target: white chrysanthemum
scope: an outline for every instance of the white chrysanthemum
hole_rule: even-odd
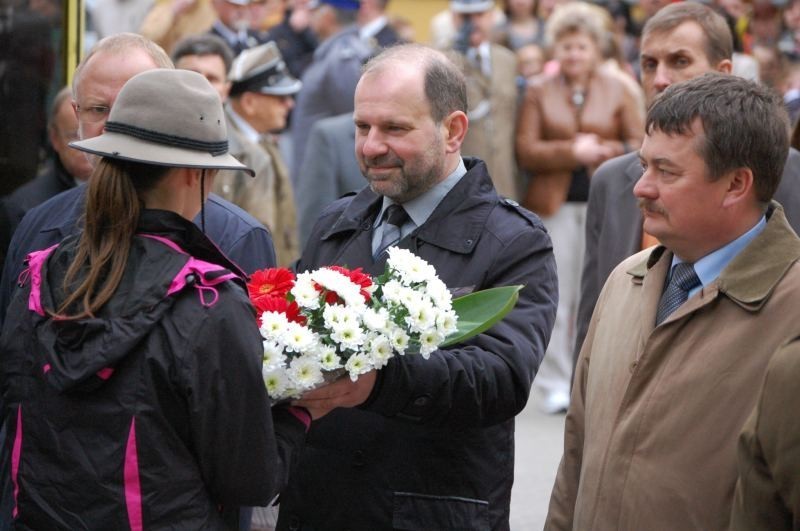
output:
[[[341,346],[343,349],[356,350],[364,343],[364,332],[358,324],[350,322],[350,323],[337,324],[331,329],[330,338]]]
[[[395,279],[391,279],[384,284],[382,289],[383,299],[388,302],[397,304],[401,303],[401,294],[404,287],[399,281]]]
[[[285,315],[281,312],[270,311],[262,313],[260,331],[263,338],[280,340],[289,322]]]
[[[424,283],[436,277],[436,271],[429,263],[415,255],[410,251],[406,249],[394,248],[390,248],[387,262],[391,269],[395,270],[404,284]]]
[[[437,316],[436,321],[436,325],[437,329],[442,336],[446,337],[457,330],[457,313],[451,309],[450,310],[440,311]]]
[[[403,355],[408,347],[410,339],[409,335],[401,328],[397,327],[391,332],[390,339],[392,347],[400,354]]]
[[[358,353],[350,357],[345,364],[345,367],[349,374],[352,381],[356,381],[358,376],[367,372],[373,369],[372,363],[370,357],[364,353]]]
[[[286,331],[283,336],[283,342],[287,350],[298,353],[302,353],[314,349],[316,340],[314,333],[306,327],[296,323],[290,322],[287,326]]]
[[[406,287],[401,289],[400,298],[400,303],[410,310],[410,308],[425,304],[430,304],[429,300],[413,288]]]
[[[262,364],[263,370],[270,372],[281,367],[285,364],[286,357],[280,344],[274,341],[265,340],[262,342],[263,346],[263,359]]]
[[[323,318],[326,328],[331,329],[344,325],[349,325],[358,324],[360,315],[354,308],[338,304],[334,304],[328,305],[323,309]]]
[[[426,290],[427,294],[438,308],[449,309],[452,307],[452,295],[445,283],[438,278],[430,280],[426,286]]]
[[[296,302],[301,308],[316,309],[320,308],[320,293],[316,288],[315,283],[310,273],[306,272],[297,275],[294,285],[290,292]]]
[[[284,369],[266,372],[263,375],[264,382],[269,395],[271,397],[275,399],[283,398],[290,384],[290,380]]]
[[[328,371],[334,370],[342,367],[341,359],[337,353],[335,348],[327,345],[322,345],[319,351],[318,358],[320,362],[322,369]]]
[[[388,311],[384,308],[375,309],[371,308],[367,308],[362,316],[362,320],[365,327],[370,330],[378,332],[385,332],[387,329],[388,323],[390,316]]]
[[[412,301],[407,307],[409,314],[405,320],[412,331],[419,332],[424,332],[436,326],[436,314],[433,308],[428,304],[422,303],[418,301]]]
[[[424,359],[428,359],[431,353],[435,351],[444,340],[444,336],[434,329],[434,330],[427,331],[421,334],[419,339],[420,345],[420,353]]]
[[[335,291],[338,295],[344,301],[346,305],[355,307],[364,306],[365,302],[361,292],[361,287],[353,282],[345,275],[337,271],[326,268],[321,268],[311,273],[313,280],[320,286],[330,291]]]
[[[321,364],[317,360],[307,357],[301,356],[291,361],[288,371],[289,376],[292,382],[300,389],[310,389],[324,381]]]
[[[387,364],[389,360],[393,355],[393,350],[390,340],[386,336],[380,335],[376,335],[369,340],[368,345],[368,351],[375,368],[381,368]]]

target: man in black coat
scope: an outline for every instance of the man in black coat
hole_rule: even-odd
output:
[[[414,44],[389,48],[368,64],[355,94],[356,156],[369,185],[354,196],[340,199],[323,211],[297,268],[301,271],[332,264],[362,267],[372,275],[384,271],[388,234],[400,232],[396,245],[410,250],[433,265],[450,290],[459,293],[505,285],[523,285],[517,305],[501,322],[467,342],[435,352],[428,361],[414,355],[393,358],[385,368],[364,374],[355,382],[345,379],[306,394],[299,404],[313,410],[332,406],[357,407],[336,410],[314,424],[282,496],[278,530],[358,530],[420,529],[509,530],[509,509],[514,463],[514,416],[523,409],[550,336],[557,305],[557,281],[551,242],[538,217],[496,194],[484,162],[460,156],[460,147],[468,128],[464,75],[441,53]]]

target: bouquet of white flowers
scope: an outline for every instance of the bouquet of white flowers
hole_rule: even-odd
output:
[[[384,274],[374,280],[359,269],[350,270],[336,265],[294,275],[289,269],[275,268],[256,272],[248,285],[250,297],[258,313],[264,348],[263,376],[269,395],[274,399],[297,397],[304,392],[347,373],[354,382],[359,375],[385,366],[393,355],[418,354],[426,358],[449,339],[461,341],[486,329],[513,307],[519,286],[513,286],[493,298],[500,305],[501,313],[491,306],[489,319],[468,318],[468,330],[458,326],[459,317],[447,286],[438,278],[434,267],[407,250],[391,247]],[[466,303],[465,308],[475,307]]]

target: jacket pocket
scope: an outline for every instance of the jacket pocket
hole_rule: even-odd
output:
[[[484,500],[452,496],[439,496],[415,493],[399,492],[394,492],[393,501],[393,529],[405,531],[489,531],[489,503]]]

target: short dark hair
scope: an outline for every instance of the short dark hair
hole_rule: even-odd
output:
[[[703,128],[703,134],[695,148],[707,167],[710,180],[716,180],[728,172],[743,167],[752,170],[757,200],[766,203],[771,199],[779,185],[789,148],[789,119],[781,98],[769,88],[736,76],[710,72],[689,80],[671,85],[653,102],[647,114],[645,130],[649,136],[655,130],[671,135],[682,135],[689,132],[695,120],[699,119]]]
[[[225,66],[226,75],[230,70],[234,57],[232,50],[226,42],[218,36],[210,34],[200,34],[186,37],[177,42],[173,49],[171,59],[175,63],[185,56],[217,55],[222,59]]]
[[[642,40],[650,34],[659,34],[669,32],[685,22],[694,22],[701,27],[705,40],[705,56],[713,66],[725,59],[732,59],[733,51],[733,37],[730,29],[725,19],[711,8],[698,2],[690,1],[683,1],[665,6],[646,22],[642,32]]]
[[[431,116],[435,123],[439,123],[452,112],[457,111],[467,112],[467,97],[466,80],[463,73],[459,69],[445,54],[429,47],[417,44],[404,44],[387,48],[367,62],[364,66],[362,72],[366,75],[382,69],[395,62],[410,62],[414,64],[420,64],[424,71],[424,91],[431,110]]]

